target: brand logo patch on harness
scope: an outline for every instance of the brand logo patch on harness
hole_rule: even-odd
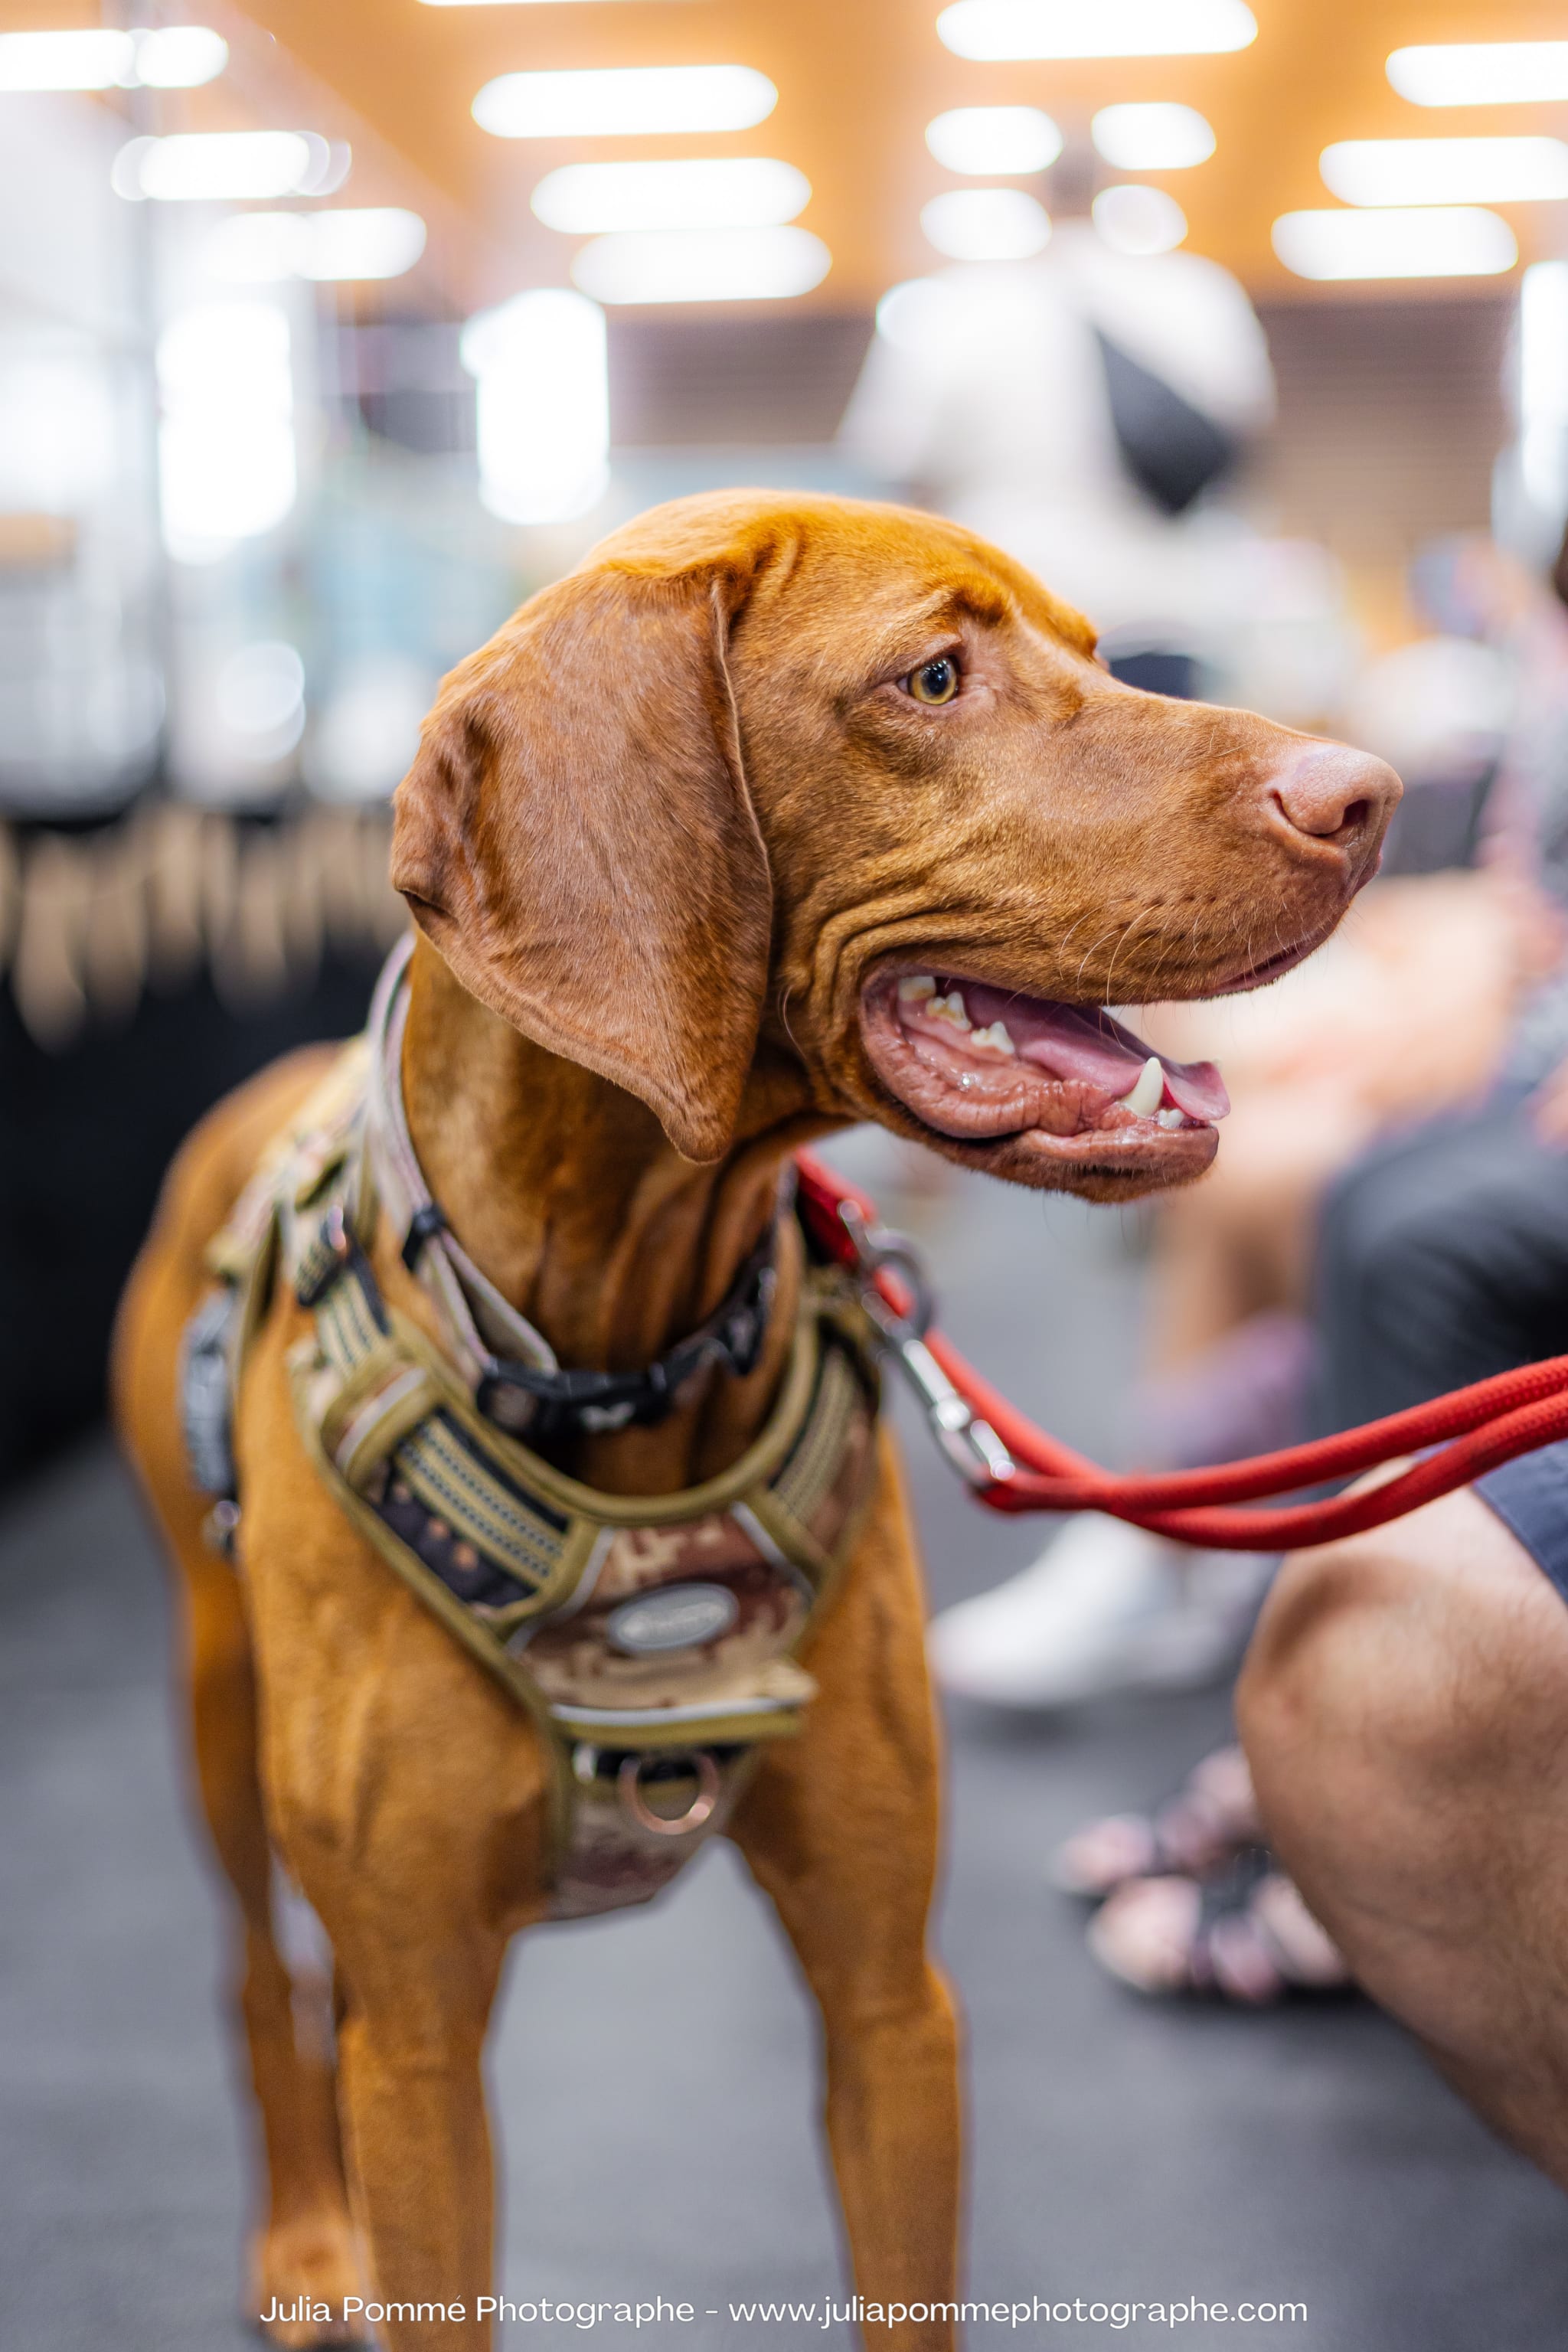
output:
[[[632,1655],[693,1647],[719,1637],[734,1626],[740,1612],[736,1596],[726,1587],[707,1582],[671,1586],[629,1599],[613,1612],[606,1622],[607,1638],[616,1649]]]

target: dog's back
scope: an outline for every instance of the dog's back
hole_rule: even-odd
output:
[[[176,1391],[181,1334],[209,1280],[204,1253],[225,1222],[265,1149],[331,1065],[335,1046],[301,1048],[269,1066],[218,1103],[189,1134],[170,1167],[150,1233],[132,1270],[117,1318],[111,1354],[111,1399],[116,1427],[160,1520],[183,1558],[183,1538],[198,1527],[207,1501],[193,1488],[184,1463]]]

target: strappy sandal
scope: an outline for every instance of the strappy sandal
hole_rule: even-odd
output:
[[[1174,1794],[1149,1814],[1120,1813],[1091,1823],[1063,1843],[1050,1864],[1050,1880],[1061,1891],[1089,1901],[1100,1902],[1131,1881],[1174,1876],[1204,1879],[1262,1834],[1249,1773],[1240,1748],[1230,1746],[1205,1756]]]
[[[1266,1845],[1254,1843],[1243,1848],[1204,1881],[1176,1875],[1131,1882],[1116,1891],[1088,1928],[1089,1946],[1103,1969],[1133,1990],[1151,1997],[1194,1996],[1259,2008],[1306,1996],[1342,1995],[1354,1990],[1343,1959]]]

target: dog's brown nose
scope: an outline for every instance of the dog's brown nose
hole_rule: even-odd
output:
[[[1292,831],[1352,854],[1375,852],[1403,792],[1400,779],[1387,764],[1368,754],[1336,744],[1312,744],[1296,752],[1268,779],[1267,793]]]

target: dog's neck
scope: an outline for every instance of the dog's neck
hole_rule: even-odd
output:
[[[563,1365],[638,1370],[698,1327],[721,1301],[773,1214],[783,1160],[825,1121],[803,1122],[800,1089],[786,1071],[759,1077],[750,1090],[737,1145],[721,1162],[698,1166],[677,1154],[651,1111],[627,1092],[531,1042],[465,992],[423,939],[411,963],[402,1080],[410,1137],[428,1184],[458,1240],[505,1297],[543,1333]],[[668,1492],[723,1469],[761,1430],[788,1356],[802,1274],[798,1237],[787,1224],[782,1237],[778,1288],[760,1362],[746,1379],[710,1372],[693,1402],[657,1426],[583,1438],[549,1450],[573,1473],[615,1492]]]

